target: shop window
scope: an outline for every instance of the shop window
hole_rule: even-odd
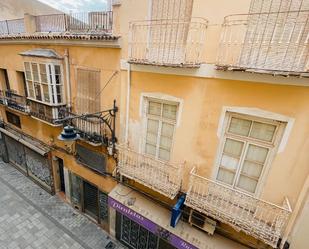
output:
[[[17,115],[11,112],[7,111],[6,110],[7,121],[15,126],[19,128],[21,128],[21,126],[20,117]]]

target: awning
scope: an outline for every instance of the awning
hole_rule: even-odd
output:
[[[14,133],[5,129],[0,127],[0,131],[6,135],[11,137],[12,138],[24,145],[36,152],[43,156],[47,155],[47,154],[50,150],[51,149],[46,146],[45,146],[38,144],[38,142],[28,137],[26,138],[22,137],[22,135],[15,132]],[[36,145],[37,144],[39,145]]]
[[[158,231],[163,229],[171,234],[169,241],[174,247],[182,249],[192,248],[207,249],[243,249],[248,248],[238,243],[217,234],[210,236],[203,232],[191,226],[187,223],[181,220],[180,219],[175,228],[170,226],[171,211],[165,208],[154,201],[152,201],[136,191],[121,184],[118,184],[109,194],[108,205],[150,231]]]
[[[20,53],[20,55],[25,56],[42,57],[47,58],[58,59],[62,59],[62,57],[53,50],[51,49],[34,49],[26,51]]]

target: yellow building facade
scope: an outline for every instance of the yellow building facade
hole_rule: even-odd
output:
[[[1,114],[3,121],[1,128],[1,153],[4,161],[10,162],[52,194],[57,193],[129,248],[290,248],[305,249],[308,245],[304,227],[308,226],[308,150],[309,60],[308,31],[309,2],[293,0],[211,1],[188,0],[128,1],[113,1],[112,11],[87,13],[82,16],[61,14],[45,16],[26,15],[23,19],[12,21],[0,38],[0,54]],[[65,125],[68,131],[58,138]]]

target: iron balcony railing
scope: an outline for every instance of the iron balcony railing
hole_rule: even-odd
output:
[[[4,90],[0,90],[0,104],[5,105],[6,103],[5,95],[5,91]]]
[[[217,61],[218,69],[241,70],[246,70],[258,72],[264,72],[288,74],[301,74],[309,71],[309,11],[289,11],[287,12],[280,12],[258,13],[239,15],[233,15],[225,17],[223,25]]]
[[[33,101],[29,100],[30,115],[53,125],[59,125],[63,124],[58,120],[65,118],[66,113],[66,106],[51,106],[41,103]]]
[[[186,199],[185,204],[190,207],[224,223],[228,224],[238,231],[242,231],[258,239],[275,248],[284,231],[292,211],[291,210],[288,200],[285,199],[283,207],[273,204],[227,186],[200,176],[196,172],[195,168],[193,168],[190,175],[189,188]]]
[[[120,174],[124,176],[142,184],[172,199],[177,195],[181,187],[183,170],[183,164],[173,164],[168,162],[164,162],[143,154],[138,153],[130,149],[123,145],[117,147],[118,151],[118,164],[117,169]]]
[[[1,35],[20,34],[25,33],[25,29],[24,20],[22,17],[21,19],[17,19],[7,20],[0,21],[0,35]]]
[[[56,14],[44,15],[36,16],[36,31],[39,32],[102,32],[111,33],[112,31],[113,19],[113,15],[112,11],[102,11],[100,12],[88,12],[82,13],[60,14]]]
[[[165,20],[154,20],[138,21],[130,23],[129,54],[129,62],[140,64],[148,64],[181,67],[198,67],[202,61],[202,55],[205,39],[207,25],[208,21],[200,18],[193,19],[189,21],[173,20],[174,19]]]
[[[101,145],[103,144],[107,146],[108,144],[108,137],[111,137],[111,134],[107,134],[108,132],[106,128],[106,124],[99,118],[94,116],[95,117],[84,117],[76,118],[72,121],[75,128],[78,133],[82,139],[86,140],[94,144],[95,145]]]
[[[6,104],[7,106],[16,110],[28,113],[30,112],[29,105],[28,105],[26,97],[18,94],[14,91],[10,90],[6,90],[5,93]]]

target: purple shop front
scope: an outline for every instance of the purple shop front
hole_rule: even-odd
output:
[[[175,235],[163,228],[131,209],[110,197],[108,197],[108,200],[109,206],[116,210],[120,213],[124,215],[140,225],[151,232],[162,238],[163,238],[169,242],[170,244],[179,249],[198,249],[198,248],[185,241],[179,237]]]

